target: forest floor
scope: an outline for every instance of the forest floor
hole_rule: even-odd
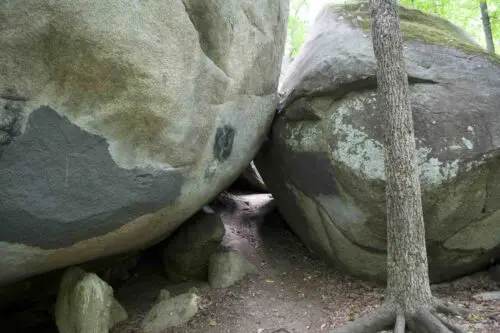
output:
[[[205,281],[173,285],[166,280],[158,262],[142,263],[136,275],[117,290],[115,295],[128,311],[129,319],[115,328],[112,333],[139,333],[139,323],[158,296],[160,290],[165,287],[174,295],[184,292],[195,286],[201,299],[200,310],[192,320],[180,327],[168,329],[163,333],[269,333],[282,329],[279,333],[325,332],[374,309],[382,303],[384,298],[384,289],[379,285],[356,279],[339,272],[311,254],[281,219],[270,196],[266,194],[240,195],[234,198],[234,205],[216,207],[225,223],[226,233],[223,244],[244,254],[260,270],[257,275],[248,276],[234,286],[224,289],[211,289]],[[485,271],[450,283],[433,286],[434,295],[442,299],[472,309],[473,314],[466,318],[451,318],[453,322],[461,326],[467,332],[500,333],[500,301],[477,301],[471,296],[480,292],[500,289],[488,276]]]

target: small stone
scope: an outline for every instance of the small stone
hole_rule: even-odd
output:
[[[180,282],[192,279],[197,279],[206,280],[208,273],[208,262],[211,254],[215,252],[219,246],[225,234],[225,229],[219,214],[212,213],[208,213],[202,210],[187,222],[181,226],[179,230],[167,240],[167,244],[163,253],[163,259],[165,272],[168,278],[173,281]]]
[[[124,307],[115,299],[114,298],[111,305],[110,314],[110,318],[108,327],[110,331],[116,324],[126,320],[128,317],[127,313]]]
[[[56,303],[55,317],[59,333],[107,333],[116,324],[126,319],[127,315],[125,309],[113,298],[113,289],[95,274],[86,272],[80,268],[72,267],[67,270],[63,276],[61,282]]]
[[[198,312],[199,296],[193,293],[186,293],[175,297],[160,301],[153,306],[146,315],[141,324],[141,333],[161,333],[167,328],[179,326],[187,322]]]
[[[227,288],[243,278],[247,273],[256,273],[257,271],[255,267],[250,263],[238,252],[234,251],[228,252],[217,252],[211,256],[209,266],[209,283],[214,288]]]

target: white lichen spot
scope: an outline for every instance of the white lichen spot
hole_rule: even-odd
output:
[[[472,170],[476,168],[485,163],[485,160],[476,160],[478,161],[473,161],[469,162],[464,165],[467,172]]]
[[[351,124],[347,124],[343,122],[343,118],[352,111],[361,110],[365,107],[360,99],[353,99],[346,103],[340,106],[331,116],[333,128],[332,127],[333,134],[339,137],[339,140],[331,153],[334,159],[356,170],[369,179],[385,179],[384,160],[383,145],[379,142],[372,139],[362,130],[354,128]]]
[[[332,114],[331,118],[332,122],[332,131],[338,140],[335,144],[331,152],[333,159],[360,173],[364,177],[371,180],[385,180],[384,153],[383,144],[372,138],[361,128],[356,128],[344,121],[344,117],[351,113],[363,112],[365,106],[360,99],[354,98],[339,106]],[[432,149],[426,146],[421,138],[417,138],[417,154],[420,170],[420,176],[421,182],[427,185],[438,185],[453,178],[457,175],[459,167],[459,160],[447,162],[440,161],[436,158],[431,156]]]
[[[434,120],[431,122],[434,126],[436,123],[436,121]]]
[[[438,185],[445,181],[449,180],[453,178],[458,174],[459,166],[459,161],[458,159],[451,162],[441,162],[436,158],[432,157],[428,159],[428,155],[424,160],[420,159],[420,179],[422,183],[432,185]]]
[[[473,143],[469,140],[463,137],[461,138],[463,143],[469,150],[473,149]]]
[[[468,126],[467,129],[469,132],[474,133],[474,130],[472,126]]]
[[[451,150],[458,150],[462,149],[462,147],[458,145],[453,145],[448,148]],[[442,150],[444,150],[443,148]]]
[[[318,138],[322,136],[321,130],[316,126],[307,126],[300,125],[298,126],[294,125],[290,130],[290,135],[287,140],[287,145],[294,151],[313,151],[317,149],[318,143]]]

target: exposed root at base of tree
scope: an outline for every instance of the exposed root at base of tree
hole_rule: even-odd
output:
[[[465,333],[465,331],[438,315],[441,313],[447,315],[464,316],[468,314],[469,310],[452,305],[446,305],[436,299],[432,307],[424,307],[413,316],[408,317],[400,311],[398,306],[393,303],[388,303],[384,304],[375,311],[348,324],[334,329],[331,333],[374,333],[392,329],[394,333],[404,333],[409,330],[414,333]]]

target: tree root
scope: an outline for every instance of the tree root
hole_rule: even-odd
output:
[[[462,308],[452,304],[445,304],[438,299],[434,299],[435,308],[438,313],[441,313],[447,315],[457,316],[461,316],[463,317],[468,315],[470,311],[464,308]]]
[[[385,330],[391,329],[396,321],[396,314],[394,305],[388,303],[383,305],[373,312],[354,321],[344,326],[339,327],[334,329],[331,333],[373,333]]]
[[[380,331],[393,329],[395,333],[404,333],[410,330],[414,333],[464,333],[464,331],[438,315],[440,313],[457,316],[462,316],[468,313],[468,310],[452,305],[447,305],[435,299],[435,303],[432,308],[424,307],[415,314],[409,317],[399,311],[399,307],[392,303],[387,303],[383,305],[375,311],[352,322],[340,327],[335,328],[329,333],[375,333]]]

